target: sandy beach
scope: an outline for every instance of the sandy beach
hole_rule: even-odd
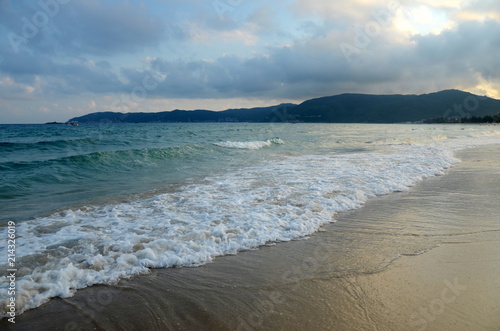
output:
[[[463,161],[447,171],[445,175],[427,179],[408,191],[370,199],[363,208],[337,215],[336,221],[306,239],[282,243],[215,259],[213,263],[196,268],[156,269],[149,274],[122,281],[112,286],[95,286],[78,291],[73,297],[52,300],[36,309],[30,310],[17,317],[15,326],[2,319],[0,328],[11,330],[313,330],[500,330],[500,231],[498,197],[500,190],[500,146],[495,145],[465,150],[457,154]]]

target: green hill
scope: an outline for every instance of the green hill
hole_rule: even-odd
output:
[[[84,123],[107,122],[122,123],[164,122],[287,122],[354,123],[387,123],[420,122],[431,119],[440,118],[457,118],[494,115],[500,113],[500,100],[494,99],[457,90],[445,90],[440,92],[418,95],[392,95],[344,94],[308,100],[298,105],[290,104],[283,104],[275,106],[244,109],[230,109],[223,111],[197,110],[188,111],[184,110],[177,110],[154,113],[133,113],[99,112],[73,118],[69,120]]]
[[[141,123],[196,122],[260,122],[266,118],[280,113],[286,108],[294,107],[297,105],[289,104],[276,105],[278,106],[253,108],[249,109],[230,109],[223,111],[195,110],[190,111],[184,110],[177,110],[153,113],[131,113],[109,112],[100,112],[88,114],[80,117],[73,118],[69,121],[75,121],[81,123],[100,123],[104,122],[115,123]]]
[[[500,100],[479,96],[466,92],[455,90],[447,90],[434,93],[419,95],[379,95],[357,94],[345,94],[308,100],[304,102],[290,111],[295,120],[305,122],[366,123],[386,123],[417,122],[432,118],[447,117],[482,116],[497,114],[500,110]]]

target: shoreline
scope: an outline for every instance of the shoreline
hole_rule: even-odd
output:
[[[120,281],[115,285],[90,287],[80,290],[72,297],[63,299],[57,298],[17,317],[15,326],[2,319],[0,326],[8,329],[25,330],[31,329],[48,330],[133,329],[137,328],[183,330],[250,330],[349,329],[468,330],[472,329],[497,330],[500,326],[500,260],[500,227],[495,223],[498,210],[489,204],[497,199],[500,182],[500,160],[499,145],[491,145],[460,151],[456,155],[463,160],[447,171],[445,175],[426,179],[407,191],[370,199],[363,208],[335,215],[337,222],[327,225],[307,239],[282,243],[218,258],[212,263],[197,268],[155,269],[150,274]]]

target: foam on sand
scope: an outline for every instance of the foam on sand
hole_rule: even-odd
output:
[[[120,279],[149,272],[149,268],[197,266],[207,263],[216,257],[254,248],[272,242],[288,241],[306,236],[318,230],[322,225],[333,222],[336,213],[361,207],[371,197],[405,190],[426,177],[442,174],[444,170],[459,161],[453,155],[453,151],[476,144],[492,142],[488,140],[439,139],[440,143],[429,146],[412,144],[393,145],[390,152],[290,156],[220,175],[206,178],[201,182],[176,188],[173,192],[105,206],[92,206],[59,212],[50,216],[19,223],[16,229],[18,238],[16,250],[17,280],[17,313],[36,307],[53,297],[69,297],[78,289],[97,284],[113,284]],[[3,277],[0,289],[1,298],[7,298],[8,281]],[[5,317],[7,300],[2,299],[0,310]],[[6,246],[1,246],[0,255],[7,256]],[[7,237],[5,227],[1,236]]]
[[[210,262],[214,257],[251,249],[270,242],[288,241],[316,232],[321,225],[334,221],[335,212],[358,208],[370,197],[403,190],[426,177],[438,174],[458,160],[448,152],[423,147],[401,148],[393,154],[357,154],[326,156],[304,156],[284,158],[280,161],[247,168],[218,177],[208,178],[201,184],[186,186],[177,191],[127,203],[70,210],[19,224],[17,229],[18,237],[17,257],[20,268],[18,279],[18,312],[35,307],[55,296],[68,297],[77,289],[96,284],[111,284],[122,278],[148,272],[148,268],[196,266]],[[2,308],[5,315],[5,301]]]

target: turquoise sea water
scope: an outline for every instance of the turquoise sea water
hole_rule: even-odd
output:
[[[25,219],[75,203],[146,192],[210,175],[255,164],[263,160],[289,155],[322,154],[376,150],[375,146],[368,144],[371,138],[363,134],[364,126],[333,125],[247,124],[113,124],[85,125],[77,127],[61,125],[0,125],[0,169],[2,177],[0,197],[9,202],[1,205],[0,221],[4,222],[11,219]],[[373,126],[371,129],[378,139],[384,139],[388,128]]]
[[[2,205],[1,220],[14,219],[24,219],[74,203],[146,192],[155,189],[162,189],[171,184],[180,184],[191,178],[197,178],[223,171],[230,168],[252,164],[267,153],[249,153],[237,148],[232,149],[215,145],[229,140],[269,140],[274,145],[272,133],[268,128],[249,125],[145,124],[124,125],[110,124],[73,127],[60,125],[12,125],[0,127],[0,169],[2,176],[2,183],[0,187],[0,197],[9,202]]]
[[[477,145],[500,143],[500,128],[487,126],[431,125],[404,125],[236,123],[173,124],[104,124],[73,126],[55,125],[0,125],[0,223],[3,237],[7,238],[7,222],[15,221],[17,238],[16,246],[18,312],[35,307],[55,296],[71,296],[77,289],[96,284],[108,284],[122,278],[147,272],[151,268],[202,265],[221,255],[232,254],[268,243],[292,240],[315,232],[323,225],[335,221],[335,213],[361,207],[368,198],[406,189],[424,178],[441,174],[456,162],[454,151]],[[6,297],[8,284],[4,276],[0,285],[1,301]],[[1,256],[7,256],[6,248],[2,246]]]

